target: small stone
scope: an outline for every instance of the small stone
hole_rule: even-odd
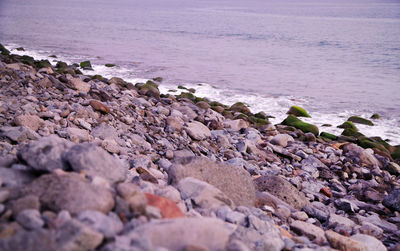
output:
[[[16,218],[16,221],[21,225],[28,230],[32,230],[40,228],[44,225],[44,221],[41,218],[40,213],[38,210],[34,209],[26,209],[20,212],[19,212]]]
[[[20,115],[16,117],[14,121],[17,126],[26,126],[33,130],[33,131],[37,131],[38,129],[44,125],[44,121],[42,119],[35,115]]]
[[[280,145],[278,146],[286,147],[288,143],[288,142],[292,142],[295,140],[290,135],[286,134],[278,134],[272,138],[270,142],[275,145]]]
[[[171,150],[167,150],[165,153],[165,157],[168,159],[173,159],[174,157],[174,152]]]
[[[32,195],[28,195],[17,199],[11,202],[11,207],[14,217],[16,217],[20,212],[25,210],[28,209],[33,209],[38,210],[40,209],[40,205],[39,198],[36,196]]]
[[[110,113],[110,108],[101,102],[96,100],[91,100],[89,104],[91,105],[94,110],[99,111],[106,114]]]
[[[320,189],[320,192],[330,198],[332,198],[332,196],[333,196],[331,191],[329,187],[324,187]]]
[[[120,149],[118,144],[114,139],[106,138],[102,143],[102,147],[106,150],[111,153],[116,153],[116,154],[120,153]]]
[[[306,221],[308,219],[308,215],[305,212],[299,211],[292,213],[291,216],[293,219],[302,221]]]
[[[153,206],[159,208],[160,212],[161,212],[162,218],[175,218],[184,217],[184,215],[176,204],[176,203],[166,198],[153,194],[145,193],[147,200],[148,205]]]
[[[14,142],[20,143],[25,141],[29,139],[33,140],[39,138],[39,135],[34,131],[28,127],[24,126],[17,127],[3,126],[1,127],[0,128],[0,137],[5,137],[9,139]]]
[[[337,249],[344,250],[364,251],[368,251],[369,250],[365,244],[361,242],[352,239],[339,234],[331,230],[329,230],[325,232],[326,237],[332,247]]]
[[[91,86],[90,84],[85,82],[78,78],[69,77],[69,87],[80,92],[87,93],[90,91]]]
[[[300,221],[295,221],[290,224],[291,229],[298,234],[307,236],[309,239],[317,243],[322,243],[326,241],[324,230],[312,224],[306,222]]]
[[[335,205],[340,209],[345,211],[346,212],[350,213],[354,213],[359,211],[359,207],[354,203],[346,199],[337,199],[339,200],[335,200]]]
[[[400,189],[395,189],[386,196],[382,202],[383,205],[388,208],[400,212]]]
[[[111,238],[117,235],[123,229],[123,225],[121,221],[117,215],[113,213],[106,215],[98,211],[90,210],[81,212],[78,216],[78,220],[87,225],[96,231],[101,233],[107,238]]]

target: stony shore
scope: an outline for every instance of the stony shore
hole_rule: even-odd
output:
[[[376,145],[363,145],[361,140],[353,129],[344,129],[354,134],[338,137],[329,134],[322,137],[316,127],[302,124],[295,116],[289,116],[282,125],[271,125],[264,113],[252,114],[244,104],[237,104],[231,107],[197,98],[189,92],[179,96],[160,95],[157,86],[159,79],[136,85],[117,78],[105,79],[100,76],[88,76],[80,74],[78,65],[70,65],[60,62],[55,67],[45,61],[36,61],[31,58],[11,55],[0,45],[0,250],[159,250],[332,250],[400,250],[400,171],[399,160],[393,152]]]

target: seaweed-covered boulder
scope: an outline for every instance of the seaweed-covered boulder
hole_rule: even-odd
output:
[[[47,60],[39,60],[35,61],[35,66],[40,69],[41,68],[43,68],[52,67],[51,63],[46,59]]]
[[[356,130],[348,128],[349,129],[345,129],[342,133],[343,136],[353,137],[357,139],[357,138],[364,137],[365,137],[365,135],[361,133]]]
[[[391,151],[391,154],[392,158],[396,160],[396,159],[400,159],[400,145],[398,145],[393,148],[395,149]]]
[[[238,102],[234,104],[230,107],[230,109],[231,111],[238,112],[245,114],[249,114],[251,113],[249,108],[243,103],[242,102]]]
[[[297,106],[292,106],[287,113],[287,114],[296,116],[297,117],[311,117],[304,108]]]
[[[10,51],[5,48],[1,43],[0,46],[0,51],[2,55],[10,55]]]
[[[80,63],[80,67],[85,70],[93,70],[92,66],[90,61],[86,60],[88,61],[84,61]]]
[[[302,121],[296,117],[292,115],[289,115],[281,124],[294,127],[298,129],[299,129],[305,133],[310,132],[317,136],[319,135],[319,131],[318,127],[312,124],[307,123]]]
[[[159,98],[160,96],[160,92],[158,88],[158,85],[152,81],[150,81],[150,80],[145,83],[138,83],[134,86],[139,89],[139,92],[140,94],[156,98]]]
[[[376,113],[375,113],[369,118],[372,119],[380,119],[380,115]]]
[[[362,124],[372,126],[374,125],[373,122],[367,119],[359,117],[360,116],[352,116],[347,120],[352,122],[355,123]]]
[[[335,135],[325,132],[321,132],[320,136],[325,139],[333,140],[337,140],[338,137]]]
[[[358,131],[357,127],[352,123],[354,122],[349,121],[345,121],[344,123],[336,127],[346,129],[351,129],[357,131]]]

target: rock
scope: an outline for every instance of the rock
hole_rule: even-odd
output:
[[[278,134],[272,138],[270,142],[275,145],[280,145],[278,146],[286,147],[288,143],[288,142],[292,142],[295,140],[290,135],[286,134]]]
[[[93,70],[92,67],[91,62],[87,60],[88,61],[83,61],[80,63],[80,67],[85,70]]]
[[[91,134],[94,137],[99,138],[103,140],[107,138],[111,138],[115,140],[118,140],[119,136],[119,134],[117,130],[113,127],[103,123],[92,129]]]
[[[312,155],[309,155],[307,158],[302,160],[301,163],[302,164],[301,168],[306,171],[313,175],[314,174],[318,172],[318,168],[323,167],[321,168],[326,168],[328,167],[319,160],[319,159]],[[319,174],[318,175],[319,177]]]
[[[53,173],[51,174],[43,175],[38,178],[21,190],[21,194],[30,194],[38,196],[41,204],[49,209],[57,212],[62,210],[66,210],[73,214],[78,214],[83,211],[88,210],[97,210],[107,214],[113,207],[114,203],[113,196],[109,190],[100,186],[92,185],[78,174],[72,173],[61,174]]]
[[[367,234],[373,236],[377,238],[382,238],[382,236],[384,232],[382,229],[377,226],[374,225],[374,224],[367,222],[362,222],[362,225],[359,229],[360,233]]]
[[[255,202],[255,190],[250,176],[248,172],[238,167],[222,163],[214,162],[204,157],[189,157],[185,158],[177,159],[168,171],[169,178],[169,182],[175,185],[182,179],[186,177],[192,177],[206,182],[216,187],[229,197],[237,205],[253,206]]]
[[[348,118],[348,121],[350,121],[354,123],[356,123],[372,126],[374,125],[373,122],[367,119],[362,118],[357,116],[350,116],[352,117]]]
[[[316,126],[302,121],[296,117],[291,115],[290,115],[280,124],[284,125],[291,126],[296,128],[299,129],[305,133],[310,132],[314,134],[316,136],[318,136],[319,132],[319,130]]]
[[[44,222],[41,218],[40,213],[38,210],[34,209],[26,209],[20,212],[19,212],[16,218],[16,221],[21,225],[28,230],[34,230],[43,227],[44,223]]]
[[[116,154],[120,153],[120,149],[118,144],[115,140],[110,138],[105,138],[102,143],[102,147],[110,153],[116,153]]]
[[[187,124],[187,125],[185,128],[190,137],[196,140],[203,140],[207,138],[211,137],[211,133],[209,129],[203,124],[197,121],[193,121],[193,122]]]
[[[131,138],[132,144],[137,145],[143,147],[143,149],[147,150],[151,150],[152,148],[151,144],[144,139],[140,135],[136,134],[132,134],[130,138]]]
[[[0,168],[0,176],[2,180],[3,186],[10,188],[13,188],[20,187],[29,183],[36,177],[31,173],[27,171],[17,170],[9,168],[1,167]]]
[[[385,167],[385,168],[390,174],[395,175],[400,175],[400,165],[396,164],[398,163],[393,162],[389,162]]]
[[[329,214],[328,212],[321,210],[310,205],[307,205],[302,208],[303,211],[307,213],[310,217],[313,217],[317,219],[322,222],[324,222],[328,220]]]
[[[32,141],[28,144],[23,146],[18,152],[18,158],[29,165],[33,170],[51,172],[57,169],[67,169],[62,160],[62,154],[74,145],[72,142],[66,140],[53,135],[47,137],[43,137],[37,140]]]
[[[354,213],[359,211],[359,207],[354,203],[346,199],[337,199],[336,201],[335,199],[335,204],[337,207],[338,208],[348,213]]]
[[[44,121],[42,119],[35,115],[18,115],[14,120],[15,125],[20,126],[24,126],[28,127],[34,131],[36,131],[41,127],[44,125]]]
[[[6,190],[0,190],[0,203],[3,203],[8,200],[8,199],[10,195],[10,191]]]
[[[326,132],[321,132],[320,136],[325,139],[333,140],[337,140],[338,138],[337,136]]]
[[[160,211],[162,216],[162,218],[175,218],[184,217],[184,215],[177,205],[176,204],[176,203],[166,198],[153,194],[145,193],[145,195],[147,199],[147,204],[151,206],[157,207]]]
[[[145,224],[135,228],[133,232],[144,238],[148,238],[153,246],[163,247],[169,250],[184,250],[187,245],[203,246],[209,250],[224,250],[228,242],[230,234],[235,230],[233,226],[218,219],[202,217],[203,218],[181,218],[165,220],[155,220],[150,223]],[[190,226],[190,231],[188,231],[188,226]]]
[[[334,197],[333,196],[331,191],[329,187],[324,187],[320,189],[320,192],[326,196],[330,198]]]
[[[223,122],[223,126],[226,128],[228,128],[232,131],[238,131],[244,128],[248,128],[249,127],[249,123],[246,121],[242,119],[238,119],[234,120],[226,120]]]
[[[145,208],[147,204],[147,199],[145,195],[141,190],[139,187],[132,183],[121,183],[117,185],[117,190],[119,195],[126,201],[127,207],[129,207],[133,212],[142,213],[145,211]]]
[[[20,143],[25,141],[29,139],[32,140],[39,138],[39,136],[36,132],[29,128],[25,126],[17,127],[2,126],[1,128],[0,126],[0,138],[7,138],[14,142]]]
[[[107,114],[108,113],[110,113],[110,108],[101,102],[96,100],[91,100],[90,103],[89,103],[94,110]]]
[[[292,213],[291,216],[293,219],[301,221],[305,221],[308,219],[308,215],[305,212],[299,211]]]
[[[34,210],[39,210],[40,208],[40,204],[39,199],[37,196],[33,195],[26,195],[28,196],[23,196],[11,202],[10,206],[14,217],[18,217],[16,216],[21,212],[25,210],[33,209]]]
[[[300,209],[309,204],[309,203],[305,195],[296,188],[289,182],[278,176],[269,175],[265,176],[262,176],[254,180],[255,187],[259,191],[267,191],[295,208]]]
[[[392,210],[396,210],[396,211],[400,212],[400,189],[396,189],[392,191],[384,198],[384,199],[382,202],[383,205],[388,208]]]
[[[366,245],[369,251],[385,251],[387,250],[383,243],[374,237],[369,235],[363,234],[357,234],[350,237],[350,238]]]
[[[328,226],[333,227],[334,227],[341,224],[351,228],[355,227],[356,225],[353,221],[349,219],[349,218],[334,214],[330,214],[328,221]]]
[[[323,243],[326,241],[325,234],[324,230],[312,224],[302,221],[295,221],[290,224],[290,228],[295,232],[300,235],[304,235],[308,237],[310,240],[315,242],[316,243]]]
[[[77,172],[84,171],[88,175],[93,177],[98,176],[104,178],[112,184],[121,181],[125,180],[126,172],[121,161],[115,158],[101,148],[93,144],[89,143],[81,143],[83,144],[78,144],[70,148],[62,157],[63,161],[73,170]]]
[[[169,128],[173,131],[181,131],[183,127],[183,122],[180,118],[172,116],[169,116],[167,119],[167,124]]]
[[[374,153],[367,150],[369,149],[364,149],[352,143],[350,143],[343,146],[343,153],[348,155],[351,156],[357,157],[360,161],[362,165],[372,168],[375,167],[379,167],[380,165],[379,161],[376,158],[373,154]]]
[[[363,243],[341,235],[331,230],[329,230],[325,232],[326,237],[332,247],[337,249],[344,250],[364,251],[368,251],[368,247]]]
[[[195,207],[206,208],[213,208],[215,209],[222,206],[226,205],[232,208],[235,207],[231,199],[230,199],[223,193],[218,189],[211,185],[207,183],[191,177],[187,177],[179,181],[177,188],[180,192],[183,200],[190,199]]]
[[[19,250],[28,251],[52,251],[57,250],[56,242],[54,237],[49,230],[39,229],[35,231],[19,231],[11,237],[7,238],[0,238],[0,250],[5,251],[15,251]]]
[[[384,220],[380,219],[378,215],[374,214],[373,215],[366,217],[364,217],[360,215],[356,215],[357,218],[362,225],[364,222],[368,222],[375,225],[382,229],[386,232],[396,232],[398,229],[398,227],[394,224]]]
[[[292,106],[287,113],[288,114],[293,115],[297,117],[311,117],[304,108],[302,108],[298,106]]]
[[[79,250],[83,251],[88,250],[93,250],[101,244],[103,240],[103,235],[91,229],[91,228],[76,220],[73,219],[62,225],[62,227],[56,230],[55,237],[57,241],[57,250],[65,251],[74,250]]]
[[[74,127],[67,127],[65,131],[67,134],[69,139],[74,142],[77,143],[84,142],[89,140],[89,134],[87,130],[82,129]]]
[[[345,121],[344,123],[336,127],[339,127],[337,128],[350,129],[356,131],[358,131],[358,128],[352,123],[354,122],[349,121]]]
[[[250,109],[243,103],[241,102],[237,102],[231,106],[230,109],[231,111],[238,112],[245,114],[249,114],[251,113]]]
[[[71,77],[68,80],[68,86],[72,89],[76,90],[80,92],[88,93],[90,90],[90,84],[83,81],[79,78],[75,78]]]
[[[123,225],[121,221],[117,215],[113,213],[109,213],[109,215],[106,215],[98,211],[90,210],[81,212],[78,216],[77,219],[94,230],[102,234],[107,238],[111,238],[115,236],[123,230]]]

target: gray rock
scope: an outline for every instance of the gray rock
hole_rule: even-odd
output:
[[[328,222],[328,226],[331,227],[332,227],[342,224],[340,225],[344,225],[348,227],[352,228],[357,225],[351,220],[349,218],[334,214],[330,214]]]
[[[62,157],[63,161],[76,172],[84,171],[88,175],[93,177],[98,176],[104,178],[112,184],[124,180],[126,176],[126,171],[121,161],[115,158],[101,148],[93,144],[87,143],[83,143],[74,146],[69,149]]]
[[[9,168],[0,167],[0,176],[2,180],[3,186],[7,187],[12,188],[20,187],[29,183],[35,178],[30,172],[26,171],[17,170]]]
[[[119,145],[118,144],[114,139],[110,138],[106,138],[102,143],[102,147],[110,153],[114,153],[118,154],[120,151]]]
[[[246,219],[246,215],[243,214],[239,212],[233,211],[229,211],[231,212],[228,212],[225,218],[226,221],[232,223],[236,225],[244,223]]]
[[[275,145],[280,145],[278,146],[286,147],[288,143],[288,142],[292,142],[294,141],[293,137],[287,134],[278,134],[272,138],[270,142]]]
[[[249,123],[248,122],[243,120],[244,119],[239,119],[235,120],[226,120],[223,122],[223,126],[226,128],[229,128],[230,130],[235,132],[238,131],[243,128],[247,128],[249,127]]]
[[[306,222],[300,221],[295,221],[290,224],[290,228],[295,232],[298,234],[307,236],[309,239],[315,242],[322,242],[322,243],[326,241],[325,234],[324,230],[312,224]]]
[[[192,177],[206,182],[216,187],[229,197],[237,205],[253,206],[255,202],[255,190],[249,173],[242,169],[232,165],[211,161],[210,159],[203,157],[190,157],[188,158],[183,158],[176,160],[172,166],[168,169],[169,183],[176,184],[182,179],[186,177]]]
[[[206,126],[200,122],[196,121],[194,121],[190,123],[187,123],[187,125],[185,128],[185,129],[189,136],[195,140],[203,140],[207,138],[211,137],[211,133],[207,126]]]
[[[91,229],[91,228],[76,220],[72,219],[64,224],[56,231],[55,236],[57,243],[57,250],[66,251],[74,250],[79,251],[93,250],[101,244],[103,240],[103,235]]]
[[[44,225],[44,221],[42,219],[39,211],[35,209],[26,209],[20,212],[19,212],[16,218],[16,221],[21,225],[28,230],[32,230],[40,228]]]
[[[337,207],[338,208],[348,213],[354,213],[359,211],[359,207],[356,204],[349,200],[345,199],[337,199],[336,201],[335,199],[335,204]]]
[[[25,141],[29,139],[30,140],[36,139],[40,137],[36,132],[26,126],[16,127],[14,127],[4,126],[0,128],[0,138],[7,138],[14,142],[20,143]]]
[[[69,139],[74,142],[77,143],[81,142],[85,142],[89,140],[89,133],[87,130],[73,127],[69,127],[65,129],[65,132]]]
[[[130,234],[115,237],[115,241],[106,245],[105,247],[100,250],[102,251],[153,251],[154,249],[149,239],[139,235],[139,234],[131,232]]]
[[[49,209],[57,212],[62,210],[66,210],[73,214],[78,214],[83,211],[88,210],[96,210],[107,213],[113,208],[114,204],[113,196],[109,190],[103,187],[91,184],[77,173],[69,173],[61,174],[51,173],[53,174],[42,175],[27,186],[20,190],[22,194],[32,194],[38,196],[41,204]]]
[[[259,191],[267,191],[295,208],[300,209],[309,204],[309,203],[305,195],[296,188],[288,181],[278,176],[269,175],[265,176],[262,176],[254,180],[255,187]]]
[[[56,242],[52,232],[42,229],[38,229],[35,231],[20,231],[11,237],[7,238],[0,238],[0,250],[5,251],[15,251],[19,250],[28,251],[52,251],[57,250]]]
[[[41,138],[37,140],[32,141],[28,144],[23,146],[18,152],[18,158],[23,161],[27,163],[32,169],[39,171],[46,171],[51,172],[57,169],[67,169],[62,160],[62,154],[74,145],[72,142],[66,140],[59,137],[55,135],[50,136]]]
[[[211,185],[203,181],[190,177],[186,177],[178,182],[177,187],[180,192],[181,192],[181,196],[183,200],[190,199],[195,206],[203,208],[217,208],[226,205],[232,208],[234,207],[234,203],[223,193],[218,189]]]
[[[357,157],[362,165],[372,168],[381,166],[380,165],[380,163],[376,158],[373,153],[373,151],[368,151],[372,149],[363,149],[362,147],[355,145],[357,144],[349,143],[351,144],[346,144],[343,148],[343,153],[351,157]]]
[[[228,242],[229,237],[236,227],[232,225],[224,222],[218,219],[202,217],[204,218],[180,218],[164,220],[155,220],[150,223],[139,226],[133,232],[144,238],[148,238],[153,246],[163,247],[169,250],[184,250],[187,245],[203,246],[209,250],[224,250]],[[190,231],[188,231],[188,227],[190,227]]]
[[[245,160],[241,158],[233,158],[226,161],[224,162],[230,164],[237,166],[246,170],[250,173],[256,173],[258,169],[259,168],[255,165],[251,164]]]
[[[114,127],[109,126],[103,123],[103,124],[100,125],[96,127],[91,131],[91,135],[94,137],[99,138],[103,140],[106,138],[111,138],[115,140],[118,140],[118,137],[119,135],[117,131]]]
[[[350,237],[350,238],[354,240],[365,244],[367,247],[369,251],[384,251],[388,250],[386,248],[381,241],[372,236],[364,234],[357,234]]]
[[[110,238],[115,236],[123,230],[123,225],[121,221],[117,215],[113,213],[109,213],[109,215],[106,215],[98,211],[90,210],[81,212],[78,216],[78,220],[92,228],[94,230],[103,234],[106,238]]]
[[[325,164],[322,163],[319,159],[312,155],[309,155],[308,158],[302,160],[301,163],[302,164],[301,168],[311,174],[318,172],[318,167],[320,167],[327,168]]]
[[[392,191],[391,191],[384,199],[382,202],[383,205],[388,208],[400,212],[400,189],[396,189]]]
[[[356,216],[360,223],[362,224],[365,222],[367,222],[377,226],[382,229],[386,232],[396,232],[398,229],[398,227],[394,224],[381,219],[380,219],[378,215],[373,214],[373,215],[366,217],[359,215]]]
[[[136,134],[132,134],[131,137],[130,137],[133,144],[136,145],[143,147],[146,150],[151,150],[151,144],[141,137],[140,135]]]

